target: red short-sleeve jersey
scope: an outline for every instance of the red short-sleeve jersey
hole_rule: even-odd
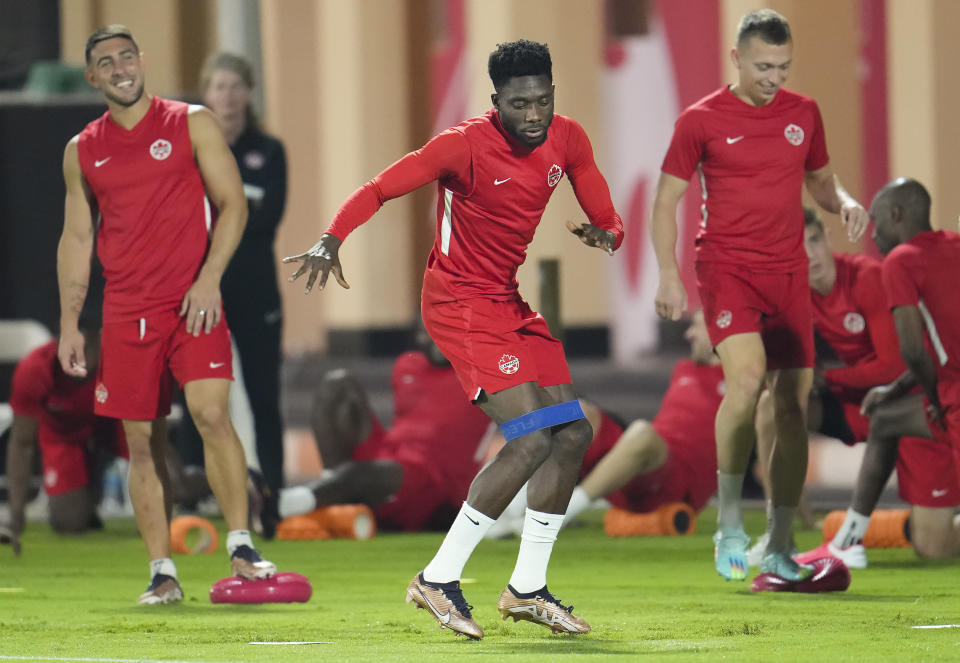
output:
[[[103,310],[104,320],[108,322],[134,319],[153,313],[178,307],[196,277],[207,251],[210,211],[199,169],[195,161],[188,125],[188,104],[153,97],[149,111],[131,131],[120,127],[112,118],[109,111],[86,127],[79,135],[78,158],[83,175],[96,199],[101,215],[97,246],[106,281]]]
[[[815,327],[846,367],[827,370],[825,376],[830,388],[862,390],[891,382],[907,369],[900,355],[896,332],[883,287],[880,262],[868,255],[834,254],[836,269],[836,279],[833,289],[824,296],[811,289],[811,295]]]
[[[734,264],[757,270],[791,272],[806,271],[807,260],[803,246],[803,218],[801,194],[805,173],[824,167],[829,162],[822,120],[816,102],[810,98],[785,89],[779,90],[774,100],[763,106],[750,106],[724,87],[688,107],[677,120],[674,133],[662,166],[664,172],[687,181],[699,170],[704,199],[702,225],[696,241],[698,261]]]
[[[923,315],[929,342],[934,351],[934,362],[937,367],[938,391],[943,405],[960,406],[960,310],[955,285],[960,282],[960,235],[945,231],[932,231],[919,234],[894,248],[882,263],[883,283],[891,310],[900,306],[917,306]]]

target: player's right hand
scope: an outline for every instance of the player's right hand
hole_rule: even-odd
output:
[[[688,301],[686,292],[681,280],[678,276],[661,276],[655,299],[655,306],[657,314],[664,319],[676,321],[680,319],[687,308]]]
[[[324,233],[318,242],[307,252],[294,256],[282,258],[282,263],[290,263],[302,261],[301,265],[288,281],[294,281],[309,270],[308,279],[305,288],[305,293],[309,293],[313,287],[319,274],[320,278],[318,287],[321,291],[325,286],[328,277],[331,271],[338,282],[342,287],[349,289],[349,285],[344,277],[338,254],[339,247],[342,243],[340,239],[330,234]]]
[[[77,327],[62,330],[60,336],[58,347],[58,356],[62,369],[67,375],[82,378],[87,376],[86,361],[84,349],[85,341],[84,337]]]
[[[862,416],[872,416],[877,407],[890,400],[893,393],[893,387],[890,385],[881,385],[872,388],[868,391],[861,404],[860,412]]]

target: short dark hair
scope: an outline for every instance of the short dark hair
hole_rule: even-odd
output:
[[[498,44],[497,49],[490,54],[488,61],[488,72],[495,88],[499,89],[514,77],[546,75],[552,84],[552,61],[547,45],[522,39],[512,42]]]
[[[824,230],[824,225],[816,210],[812,208],[804,206],[803,208],[805,227],[815,226],[822,231]]]
[[[90,65],[90,56],[93,49],[100,42],[119,37],[124,38],[130,41],[139,54],[139,48],[129,28],[121,24],[112,24],[100,28],[91,34],[86,43],[85,50],[85,62]]]
[[[742,17],[738,26],[737,39],[737,46],[741,45],[754,36],[759,36],[764,42],[774,45],[783,45],[792,40],[789,24],[784,16],[771,9],[760,9],[750,12]]]

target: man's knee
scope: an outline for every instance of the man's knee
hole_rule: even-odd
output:
[[[589,446],[593,439],[593,430],[592,426],[586,418],[581,418],[564,425],[560,429],[553,437],[553,446],[563,452],[582,455]]]
[[[638,472],[644,474],[657,469],[665,463],[669,454],[667,446],[653,428],[650,422],[643,420],[636,420],[630,424],[617,443],[618,447],[622,445],[625,451],[629,452],[629,456],[633,466],[640,468]]]
[[[739,367],[725,378],[726,386],[726,398],[733,403],[747,405],[754,407],[764,385],[765,375],[765,370],[763,366],[750,364]]]
[[[552,439],[549,429],[541,429],[508,441],[504,449],[508,453],[517,457],[521,463],[529,467],[535,468],[542,464],[551,453]]]
[[[49,521],[52,529],[59,534],[75,534],[84,532],[89,528],[92,512],[86,488],[82,488],[64,495],[57,496],[50,499],[49,510]]]
[[[191,415],[198,430],[203,437],[225,433],[230,428],[230,419],[227,403],[216,400],[196,404],[190,408]]]
[[[954,510],[949,508],[933,508],[913,507],[911,511],[910,524],[910,539],[915,552],[919,557],[928,558],[941,558],[952,557],[960,554],[960,542],[953,524]]]

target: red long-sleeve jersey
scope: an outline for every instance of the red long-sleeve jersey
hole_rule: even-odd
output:
[[[622,223],[613,206],[606,181],[595,164],[591,145],[583,127],[567,117],[555,115],[544,143],[532,150],[522,145],[505,131],[495,109],[440,133],[420,149],[405,156],[354,192],[335,216],[327,232],[341,239],[370,218],[385,202],[436,180],[438,191],[436,236],[425,273],[425,287],[442,288],[454,299],[482,296],[499,300],[513,297],[518,289],[516,274],[543,214],[547,202],[565,173],[569,179],[580,204],[591,224],[614,233],[619,247],[623,237]]]
[[[836,269],[836,281],[830,293],[823,295],[811,290],[815,327],[826,342],[831,346],[845,366],[825,371],[825,377],[829,386],[835,390],[844,389],[862,390],[891,382],[907,369],[900,355],[896,331],[883,286],[880,261],[865,255],[834,254]]]

